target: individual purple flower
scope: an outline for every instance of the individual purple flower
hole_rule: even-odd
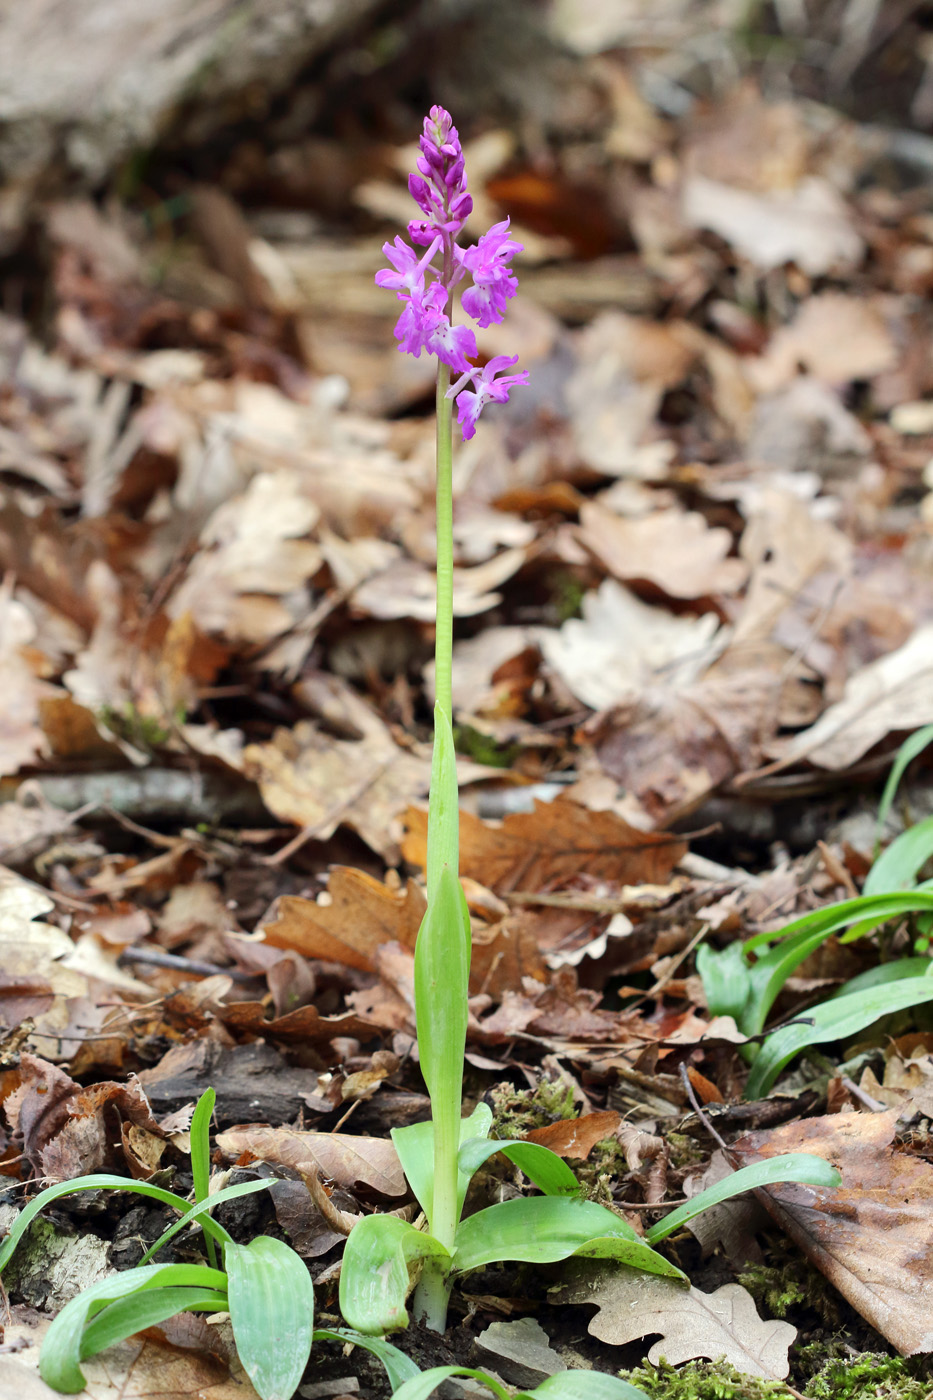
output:
[[[464,250],[456,249],[455,254],[460,264],[472,277],[473,287],[463,293],[462,302],[464,309],[483,328],[503,320],[507,301],[517,292],[517,279],[507,264],[513,255],[523,249],[522,245],[509,237],[509,218],[488,229],[475,246]]]
[[[436,355],[440,360],[461,375],[471,372],[469,360],[477,355],[475,335],[469,327],[452,325],[446,313],[447,293],[441,282],[434,282],[421,294],[413,294],[407,299],[405,308],[395,328],[395,334],[403,351],[419,359],[422,349]]]
[[[486,403],[490,401],[501,403],[508,402],[510,388],[528,383],[528,370],[511,375],[500,374],[501,371],[517,363],[518,357],[495,356],[482,369],[472,369],[463,375],[447,392],[447,397],[456,399],[458,419],[465,441],[474,436],[476,423]],[[473,385],[472,391],[464,386],[469,380]]]
[[[383,252],[396,270],[383,269],[376,273],[375,281],[378,286],[398,291],[399,299],[421,293],[424,288],[425,272],[442,241],[439,235],[433,238],[428,252],[419,260],[415,251],[396,236],[393,244],[386,242],[383,246]]]

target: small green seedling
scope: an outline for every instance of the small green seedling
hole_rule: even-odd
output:
[[[849,981],[835,995],[765,1038],[761,1046],[745,1047],[753,1066],[744,1092],[751,1099],[767,1093],[788,1061],[808,1046],[842,1040],[859,1032],[882,1017],[933,1000],[933,960],[926,956],[933,927],[933,879],[916,884],[918,874],[933,855],[933,818],[926,818],[902,833],[875,860],[864,883],[862,895],[813,911],[776,932],[762,933],[717,951],[705,946],[698,951],[697,964],[712,1013],[733,1016],[739,1029],[748,1036],[760,1035],[781,988],[803,962],[833,934],[845,930],[840,941],[848,943],[866,935],[891,918],[917,914],[916,956],[886,963]],[[882,799],[879,828],[892,805],[898,781],[909,763],[933,740],[933,726],[910,737],[900,749]]]
[[[470,368],[477,351],[472,330],[452,322],[453,290],[467,270],[474,284],[462,297],[463,309],[482,326],[499,320],[518,285],[507,264],[518,247],[508,236],[508,220],[492,228],[473,249],[461,250],[455,239],[471,208],[458,134],[445,110],[435,107],[425,122],[417,173],[408,186],[425,216],[408,226],[413,241],[429,250],[421,258],[399,238],[384,248],[394,270],[378,273],[377,282],[396,291],[405,308],[395,331],[403,351],[419,356],[423,349],[437,355],[437,564],[435,733],[428,816],[427,907],[415,950],[415,1004],[420,1063],[431,1101],[431,1121],[393,1130],[392,1137],[409,1182],[428,1224],[425,1230],[391,1215],[371,1215],[355,1225],[345,1248],[340,1283],[340,1306],[345,1320],[362,1333],[378,1334],[406,1326],[410,1270],[420,1267],[413,1312],[431,1328],[443,1332],[454,1276],[498,1261],[555,1262],[571,1255],[610,1258],[649,1272],[684,1280],[684,1275],[651,1246],[714,1202],[741,1191],[784,1179],[836,1185],[839,1175],[819,1158],[797,1154],[752,1166],[694,1199],[642,1237],[609,1209],[581,1198],[580,1185],[564,1161],[544,1147],[524,1142],[489,1140],[493,1114],[484,1104],[462,1119],[462,1084],[467,1022],[471,940],[469,914],[459,879],[459,820],[456,760],[452,728],[453,535],[452,530],[452,399],[456,398],[463,436],[472,438],[477,418],[487,400],[505,401],[509,388],[528,379],[526,374],[495,377],[515,361],[499,355],[481,371]],[[500,1202],[460,1220],[470,1178],[489,1157],[501,1151],[545,1194]],[[555,1376],[549,1394],[559,1392],[562,1381]],[[450,387],[451,368],[462,376]]]

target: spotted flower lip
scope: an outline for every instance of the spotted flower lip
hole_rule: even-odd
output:
[[[471,281],[461,294],[462,310],[482,329],[503,320],[509,299],[515,296],[519,284],[509,262],[523,246],[510,236],[508,218],[493,225],[473,246],[462,249],[456,241],[474,205],[468,190],[463,149],[449,112],[435,105],[424,120],[416,171],[409,176],[409,191],[423,216],[408,223],[411,246],[398,236],[382,250],[391,266],[380,270],[375,279],[378,286],[394,291],[404,306],[394,331],[401,351],[418,358],[424,350],[434,355],[460,378],[446,396],[456,398],[458,418],[465,440],[474,436],[477,420],[487,402],[506,402],[511,388],[528,382],[527,372],[502,374],[516,362],[518,357],[496,356],[480,369],[469,363],[478,356],[475,332],[467,325],[453,324],[453,292],[466,277]]]

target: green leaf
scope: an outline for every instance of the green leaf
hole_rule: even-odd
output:
[[[646,1240],[652,1245],[667,1237],[681,1226],[712,1206],[746,1191],[783,1182],[800,1182],[825,1187],[837,1187],[841,1182],[841,1175],[832,1165],[814,1154],[794,1153],[766,1159],[743,1168],[698,1194],[684,1205],[677,1208],[646,1232]]]
[[[194,1194],[196,1202],[204,1201],[209,1195],[210,1165],[210,1149],[209,1134],[210,1122],[216,1100],[216,1095],[213,1087],[208,1087],[198,1100],[190,1124],[189,1135]],[[216,1267],[217,1262],[214,1242],[207,1232],[205,1236],[209,1262]]]
[[[746,1086],[745,1097],[749,1099],[760,1098],[769,1091],[782,1069],[795,1055],[808,1046],[847,1038],[885,1015],[933,1000],[933,977],[911,977],[826,1001],[806,1011],[801,1019],[776,1030],[766,1039],[754,1064]]]
[[[845,995],[858,993],[877,986],[913,978],[933,975],[933,960],[926,956],[905,957],[881,964],[858,974],[832,993],[831,1000],[836,1000]]]
[[[907,767],[933,740],[933,725],[928,725],[918,730],[907,738],[899,749],[884,788],[878,808],[876,841],[880,841],[881,833],[891,808],[900,782]]]
[[[407,1326],[408,1318],[405,1303],[409,1288],[408,1263],[418,1259],[433,1258],[442,1262],[450,1258],[448,1251],[434,1238],[395,1216],[371,1215],[358,1222],[350,1233],[344,1250],[339,1287],[340,1311],[350,1327],[364,1334],[379,1334]]]
[[[414,962],[415,1007],[420,1064],[431,1099],[433,1131],[433,1180],[428,1217],[432,1231],[442,1243],[451,1244],[458,1217],[456,1206],[459,1190],[457,1161],[460,1133],[463,1066],[468,1014],[468,987],[470,956],[470,932],[463,894],[453,868],[442,866],[417,938]]]
[[[230,1318],[238,1355],[261,1400],[290,1400],[302,1378],[311,1352],[314,1310],[314,1292],[310,1274],[303,1260],[285,1242],[261,1235],[246,1245],[228,1244],[225,1251]]]
[[[107,1306],[85,1327],[81,1341],[81,1359],[84,1360],[101,1352],[130,1336],[184,1311],[226,1311],[228,1306],[227,1293],[206,1288],[178,1287],[161,1287],[134,1293]]]
[[[85,1325],[108,1305],[132,1294],[167,1286],[208,1289],[225,1295],[227,1280],[222,1272],[205,1265],[165,1264],[148,1266],[106,1278],[84,1290],[67,1304],[51,1323],[42,1345],[39,1369],[43,1379],[55,1389],[67,1393],[78,1393],[85,1387],[85,1379],[79,1367]]]
[[[341,1329],[315,1329],[313,1336],[314,1341],[323,1340],[331,1340],[356,1345],[364,1348],[377,1358],[385,1368],[391,1389],[394,1393],[405,1381],[418,1377],[421,1373],[416,1363],[402,1351],[381,1337],[367,1336],[347,1328]]]
[[[37,1214],[54,1201],[68,1195],[87,1190],[115,1190],[130,1191],[154,1199],[185,1214],[189,1208],[189,1202],[179,1195],[148,1183],[108,1174],[93,1174],[58,1183],[45,1189],[19,1213],[0,1250],[0,1273],[6,1265],[20,1240]],[[201,1226],[222,1241],[227,1233],[212,1222],[205,1220]]]
[[[721,950],[715,950],[703,943],[697,951],[696,965],[703,984],[709,1010],[714,1015],[731,1015],[740,1024],[751,990],[749,968],[741,941],[734,941]]]
[[[566,1370],[548,1377],[532,1390],[519,1393],[513,1400],[650,1400],[645,1392],[614,1376],[600,1371]]]
[[[488,1158],[500,1152],[523,1171],[534,1184],[548,1196],[580,1196],[583,1190],[573,1171],[558,1155],[542,1145],[521,1140],[487,1140],[475,1138],[461,1144],[458,1156],[458,1165],[461,1173],[469,1179]]]
[[[914,885],[918,873],[933,854],[933,817],[928,817],[907,829],[891,842],[875,861],[870,870],[863,885],[863,896],[892,892],[906,889]]]
[[[747,1035],[759,1034],[770,1010],[784,984],[802,962],[836,931],[858,922],[862,933],[895,915],[933,908],[933,889],[922,886],[910,892],[895,892],[851,899],[814,912],[795,921],[780,932],[756,935],[743,944],[745,954],[775,939],[781,940],[751,967],[749,974],[751,988],[748,1001],[742,1015],[740,1029]]]
[[[433,1185],[433,1159],[434,1145],[433,1126],[431,1120],[393,1129],[390,1134],[411,1189],[424,1213],[429,1215]],[[460,1143],[477,1138],[486,1138],[492,1123],[492,1110],[482,1101],[471,1114],[460,1121]],[[458,1218],[463,1205],[470,1178],[468,1174],[461,1171],[458,1180]]]
[[[468,1367],[448,1366],[435,1366],[420,1373],[417,1377],[407,1381],[395,1392],[396,1400],[426,1400],[438,1386],[451,1377],[458,1376],[469,1377],[480,1381],[488,1386],[494,1393],[498,1400],[511,1400],[510,1393],[500,1383],[483,1371]]]
[[[140,1261],[140,1266],[145,1265],[167,1243],[190,1223],[207,1214],[215,1205],[268,1188],[273,1184],[273,1179],[262,1179],[226,1187],[204,1199],[199,1200],[187,1210],[183,1216],[166,1229],[156,1242],[150,1246]],[[231,1237],[224,1227],[213,1222],[213,1227],[219,1234],[225,1246],[231,1242]]]
[[[589,1257],[610,1257],[643,1271],[684,1279],[683,1273],[648,1246],[625,1221],[597,1203],[560,1197],[513,1198],[489,1207],[463,1221],[457,1231],[453,1268],[458,1273],[494,1262],[508,1260],[542,1263],[553,1262],[574,1255]]]

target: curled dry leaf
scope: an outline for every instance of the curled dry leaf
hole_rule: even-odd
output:
[[[239,1126],[217,1134],[216,1145],[226,1157],[237,1159],[247,1152],[254,1159],[315,1173],[347,1190],[359,1185],[367,1186],[386,1196],[401,1196],[407,1191],[406,1179],[394,1147],[389,1140],[336,1133],[303,1132],[288,1128],[274,1128],[256,1124]]]
[[[669,835],[638,830],[610,811],[593,811],[560,797],[552,803],[536,802],[534,812],[511,814],[498,826],[486,823],[466,812],[461,814],[461,871],[499,893],[518,889],[539,890],[565,884],[584,874],[624,884],[665,883],[686,851],[686,842]],[[424,868],[426,856],[427,816],[421,809],[410,808],[407,815],[408,829],[402,851],[406,859]]]
[[[854,763],[874,745],[891,733],[916,729],[933,721],[933,624],[920,627],[903,646],[862,668],[848,681],[842,699],[828,709],[810,728],[795,736],[782,750],[781,766],[804,759],[820,767],[835,770],[843,769]]]
[[[787,1152],[810,1152],[825,1158],[842,1171],[842,1185],[834,1191],[790,1183],[756,1193],[763,1206],[845,1298],[904,1356],[933,1351],[933,1281],[927,1263],[933,1251],[933,1169],[927,1161],[892,1147],[899,1114],[897,1108],[883,1113],[854,1112],[797,1121],[767,1132],[748,1133],[732,1147],[743,1165]]]
[[[798,1332],[787,1322],[760,1319],[752,1296],[738,1284],[726,1284],[710,1295],[672,1280],[627,1269],[589,1268],[581,1272],[584,1277],[559,1291],[558,1298],[561,1303],[585,1303],[600,1308],[587,1327],[591,1335],[613,1345],[622,1345],[656,1332],[662,1336],[648,1351],[648,1360],[657,1366],[662,1356],[674,1366],[694,1358],[725,1359],[746,1375],[782,1380],[789,1372],[788,1351]]]
[[[611,1110],[588,1113],[574,1119],[561,1120],[526,1133],[526,1140],[545,1146],[561,1157],[586,1160],[597,1143],[614,1135],[621,1122],[620,1114]]]

